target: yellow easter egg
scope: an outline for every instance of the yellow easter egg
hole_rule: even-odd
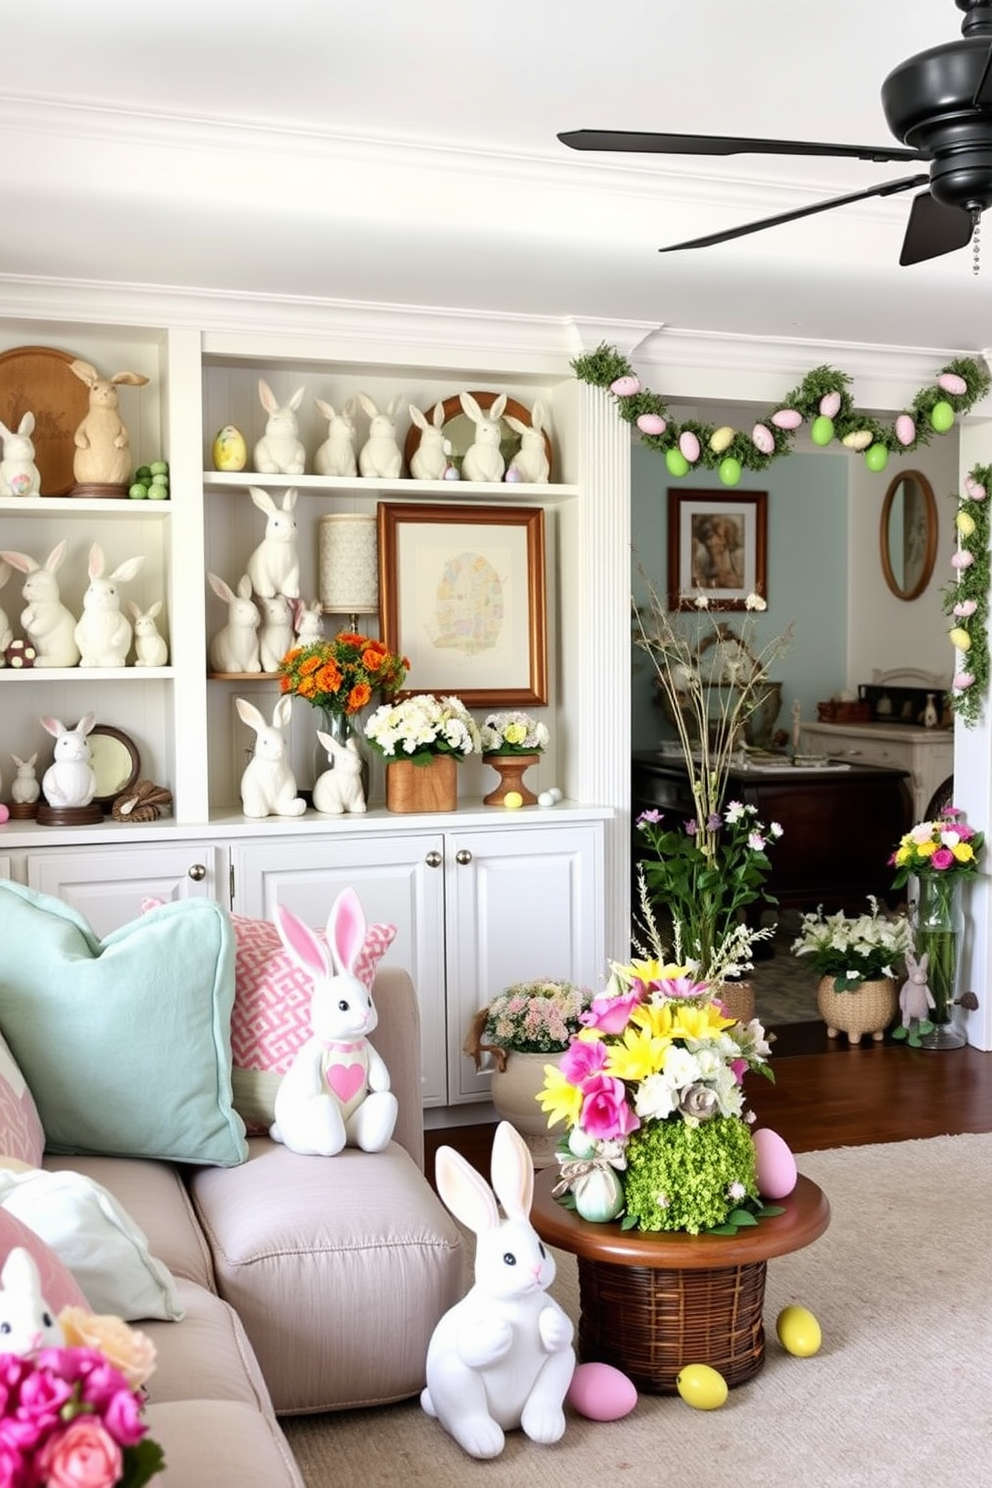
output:
[[[735,432],[732,426],[721,426],[710,436],[709,445],[711,451],[717,454],[723,453],[733,441]]]
[[[503,803],[506,808],[511,810],[520,808],[523,804],[523,798],[520,792],[514,791],[509,791],[504,798]]]
[[[787,1352],[797,1357],[810,1357],[819,1351],[822,1341],[821,1328],[815,1316],[806,1308],[796,1305],[786,1306],[779,1314],[776,1323],[776,1330],[780,1341]]]
[[[683,1400],[695,1409],[702,1410],[710,1410],[720,1408],[727,1399],[728,1389],[725,1379],[718,1371],[705,1364],[692,1364],[683,1366],[676,1379],[678,1392]]]
[[[964,627],[954,627],[948,634],[952,645],[957,649],[963,652],[968,651],[971,647],[972,642],[970,634]]]
[[[247,449],[244,437],[234,425],[227,425],[220,430],[213,441],[212,456],[215,469],[222,471],[242,471],[247,463]]]
[[[974,534],[976,524],[972,516],[967,511],[959,510],[956,515],[955,520],[955,525],[962,536],[967,538]]]

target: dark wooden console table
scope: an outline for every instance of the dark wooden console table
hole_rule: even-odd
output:
[[[769,854],[772,867],[767,889],[783,907],[810,909],[822,903],[828,911],[863,912],[870,893],[884,902],[894,902],[888,859],[902,834],[912,826],[912,798],[908,771],[857,764],[845,769],[801,769],[786,764],[776,770],[731,768],[727,796],[755,806],[761,823],[780,822],[784,832]],[[643,810],[655,808],[671,819],[688,820],[695,814],[686,766],[679,757],[637,751],[632,758],[632,850],[635,862],[644,853],[635,821]]]

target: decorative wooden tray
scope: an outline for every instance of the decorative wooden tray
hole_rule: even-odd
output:
[[[0,355],[0,417],[9,429],[16,430],[25,412],[33,412],[36,423],[32,437],[35,448],[35,460],[41,476],[41,495],[46,496],[64,496],[73,488],[74,433],[88,411],[89,395],[86,385],[69,369],[75,355],[53,348],[31,346],[11,349]]]

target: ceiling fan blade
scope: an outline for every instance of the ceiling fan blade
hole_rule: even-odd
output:
[[[575,150],[722,156],[751,153],[802,156],[854,158],[881,163],[928,159],[921,151],[897,147],[883,147],[759,139],[745,137],[602,130],[577,130],[558,134],[558,140]]]
[[[991,46],[983,68],[979,83],[975,93],[973,102],[975,107],[985,107],[992,106],[992,48]]]
[[[825,201],[700,238],[661,248],[659,252],[671,252],[715,245],[771,227],[797,220],[858,201],[878,197],[893,195],[928,183],[929,177],[923,173]]]
[[[973,225],[971,214],[966,209],[942,205],[928,191],[914,197],[899,262],[903,267],[932,259],[966,246],[972,237]]]

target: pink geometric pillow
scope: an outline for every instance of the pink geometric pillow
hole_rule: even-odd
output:
[[[233,1061],[234,1106],[251,1132],[266,1131],[274,1118],[275,1093],[281,1078],[310,1036],[311,978],[290,958],[272,922],[231,914],[236,940],[235,980],[236,987],[231,1029]],[[364,947],[355,970],[358,977],[371,988],[379,961],[396,937],[395,925],[369,924]],[[326,944],[326,933],[317,930],[318,938]]]
[[[92,1309],[72,1274],[54,1250],[22,1221],[4,1209],[0,1209],[0,1269],[12,1249],[22,1247],[30,1253],[38,1267],[42,1296],[55,1314],[67,1306],[76,1306],[91,1314]]]
[[[40,1166],[45,1144],[45,1135],[32,1094],[5,1040],[0,1034],[0,1153],[15,1158],[31,1167]]]

